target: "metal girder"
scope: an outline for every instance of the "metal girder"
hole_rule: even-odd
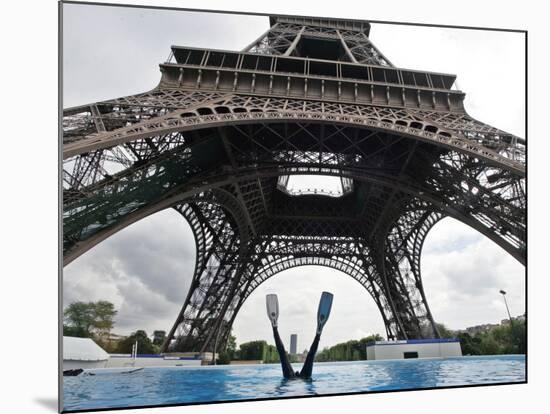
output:
[[[351,148],[355,158],[335,158],[327,152],[326,164],[319,164],[319,154],[312,150],[316,146],[311,133],[304,135],[302,127],[289,125],[285,128],[287,135],[268,126],[258,126],[255,131],[232,140],[233,152],[239,165],[235,170],[225,158],[224,151],[220,148],[217,164],[211,165],[216,149],[222,147],[219,137],[215,135],[185,147],[167,151],[147,164],[134,166],[88,188],[88,194],[65,207],[65,235],[67,249],[74,242],[81,241],[116,222],[118,218],[176,192],[183,192],[193,188],[206,188],[210,185],[249,180],[253,186],[246,202],[254,206],[254,219],[265,224],[264,190],[259,191],[256,180],[260,177],[307,173],[346,176],[353,179],[382,184],[365,202],[373,202],[373,207],[380,208],[398,191],[433,202],[447,214],[476,221],[486,228],[486,233],[496,232],[492,237],[498,244],[501,238],[514,249],[524,249],[525,220],[523,216],[525,205],[523,196],[524,179],[504,170],[485,165],[482,161],[451,152],[443,152],[430,146],[418,147],[410,158],[398,154],[410,153],[411,146],[400,141],[392,135],[382,137],[370,134],[368,139],[358,138],[362,146],[343,143],[351,134],[335,137],[334,143],[341,148]],[[250,148],[248,155],[244,158],[242,148]],[[324,148],[330,144],[325,140]],[[521,261],[519,252],[516,257]]]
[[[350,60],[361,63],[366,63],[384,66],[392,66],[389,61],[372,43],[362,29],[357,29],[330,27],[316,22],[312,20],[298,20],[290,21],[283,18],[278,18],[278,20],[265,34],[244,50],[257,53],[283,55],[289,55],[295,47],[297,43],[302,35],[312,38],[318,38],[340,40],[345,48],[349,48],[352,55]]]
[[[96,134],[66,144],[63,151],[65,160],[100,149],[111,148],[126,143],[162,134],[233,125],[304,122],[324,123],[382,131],[431,143],[446,148],[457,150],[471,156],[479,157],[498,166],[502,166],[521,175],[525,174],[523,161],[509,158],[508,154],[524,154],[524,147],[516,140],[514,145],[512,135],[486,128],[486,133],[476,127],[470,134],[475,134],[475,139],[470,139],[465,135],[470,125],[479,125],[465,115],[461,115],[462,123],[454,122],[451,129],[429,120],[430,113],[372,106],[336,104],[325,104],[321,102],[284,99],[250,97],[233,95],[214,106],[208,103],[195,110],[180,109],[150,120],[102,134]],[[493,150],[497,144],[497,151]]]
[[[439,331],[428,305],[422,284],[420,266],[420,259],[421,251],[426,235],[433,225],[444,216],[439,212],[433,211],[429,205],[425,203],[415,201],[403,207],[403,212],[396,218],[390,220],[386,226],[376,237],[376,244],[379,248],[379,265],[384,277],[387,295],[395,310],[394,314],[397,324],[401,329],[398,335],[398,339],[403,339],[427,337],[439,337]]]
[[[178,211],[191,223],[197,246],[197,261],[195,271],[188,294],[181,311],[163,345],[163,351],[202,347],[201,352],[217,333],[232,301],[237,284],[243,271],[249,237],[248,228],[245,224],[245,212],[241,203],[230,193],[223,190],[215,189],[195,196],[190,204],[177,207]]]

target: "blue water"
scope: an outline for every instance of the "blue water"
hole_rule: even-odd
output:
[[[282,380],[280,365],[276,364],[182,368],[147,368],[130,374],[112,373],[92,376],[83,374],[76,377],[64,377],[64,410],[72,410],[205,402],[263,398],[276,398],[294,396],[409,389],[477,384],[488,384],[525,381],[525,357],[521,355],[470,357],[438,359],[412,359],[406,360],[315,363],[312,380]],[[300,364],[294,364],[296,370],[300,369]]]

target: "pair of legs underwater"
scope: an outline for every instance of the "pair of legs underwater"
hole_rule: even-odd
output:
[[[273,328],[273,332],[277,350],[280,358],[283,374],[286,379],[297,378],[310,379],[314,360],[323,327],[328,319],[332,305],[333,295],[328,292],[323,292],[320,300],[317,317],[317,328],[314,340],[309,350],[303,366],[300,372],[293,370],[279,335],[277,327],[277,322],[279,311],[277,295],[271,294],[266,296],[267,313]]]

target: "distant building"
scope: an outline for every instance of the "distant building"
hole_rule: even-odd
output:
[[[512,317],[512,321],[523,322],[525,322],[526,318],[524,313],[523,315],[519,315],[515,317]],[[501,325],[508,325],[510,324],[510,320],[507,318],[502,320],[501,321]]]
[[[462,355],[459,339],[414,339],[412,340],[380,341],[375,341],[367,344],[367,360],[405,359],[422,358],[455,357],[463,356]]]
[[[297,334],[291,334],[290,339],[290,354],[295,355],[293,354],[297,354]]]
[[[500,325],[496,324],[481,324],[483,325],[479,325],[471,327],[466,328],[466,332],[471,335],[474,335],[480,333],[486,332]]]
[[[456,333],[461,333],[465,332],[471,335],[475,335],[481,333],[487,332],[494,328],[501,326],[505,326],[510,324],[510,320],[507,318],[501,320],[500,324],[485,324],[468,327],[463,330],[457,330]],[[526,319],[525,314],[511,318],[513,321],[524,322]]]
[[[103,336],[103,337],[106,341],[111,342],[117,342],[122,340],[126,338],[127,336],[115,334],[116,333],[109,333]]]

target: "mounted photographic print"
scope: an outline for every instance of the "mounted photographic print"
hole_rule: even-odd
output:
[[[62,138],[62,300],[61,405],[64,412],[228,402],[518,383],[526,383],[526,225],[525,32],[397,24],[349,18],[249,14],[119,6],[61,2]]]

